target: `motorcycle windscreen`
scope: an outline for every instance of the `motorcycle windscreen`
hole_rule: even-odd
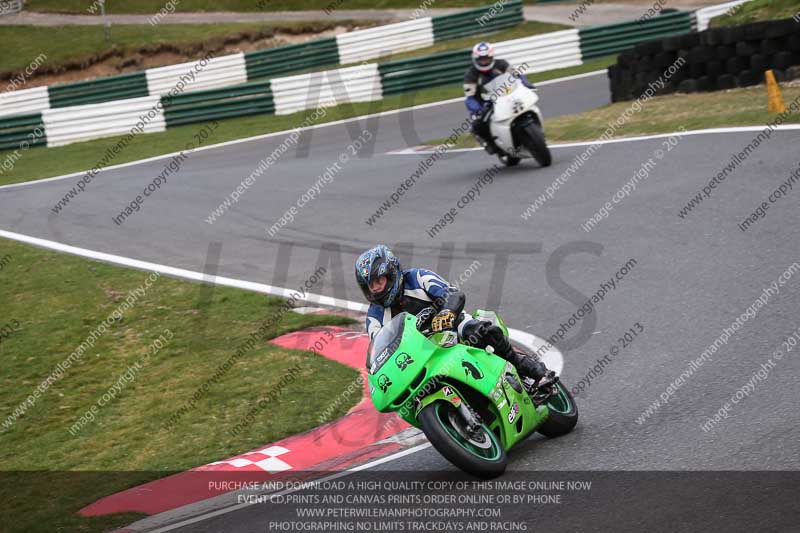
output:
[[[493,120],[499,122],[505,121],[515,117],[536,104],[538,97],[535,92],[530,90],[523,85],[519,78],[510,74],[506,74],[493,80]]]
[[[519,80],[509,73],[506,73],[499,75],[483,86],[483,98],[490,101],[495,102],[500,98],[508,94],[513,91],[514,85]]]
[[[388,324],[384,325],[376,336],[372,340],[368,348],[367,355],[366,366],[370,374],[374,374],[379,371],[383,365],[397,350],[402,340],[407,312],[403,312],[394,317]]]

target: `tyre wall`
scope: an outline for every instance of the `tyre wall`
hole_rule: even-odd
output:
[[[685,93],[713,91],[756,85],[764,82],[764,71],[772,69],[778,81],[800,77],[800,24],[792,19],[782,19],[735,26],[723,27],[640,43],[630,50],[620,54],[616,64],[611,66],[608,71],[613,102],[637,99],[650,85],[657,88],[656,94]],[[681,68],[666,79],[665,71],[678,62],[685,60]],[[664,81],[663,87],[656,81]]]

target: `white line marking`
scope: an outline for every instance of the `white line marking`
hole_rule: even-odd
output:
[[[310,130],[338,125],[350,122],[377,117],[386,116],[408,111],[445,105],[461,101],[463,97],[451,99],[365,115],[317,124],[298,130],[301,131]],[[287,135],[296,130],[292,129],[238,139],[196,148],[183,152],[184,154],[188,154],[248,142],[260,140],[282,135]],[[0,186],[0,190],[44,183],[72,178],[85,174],[89,170],[85,170],[64,175]],[[174,152],[102,168],[98,171],[97,175],[106,171],[119,169],[172,157],[182,152]],[[540,82],[536,85],[547,85],[569,81],[585,77],[598,75],[607,72],[603,70]]]
[[[416,446],[376,460],[365,464],[354,467],[345,471],[355,472],[365,470],[400,458],[433,446],[428,442]]]
[[[196,281],[207,282],[212,281],[216,284],[287,298],[300,295],[297,290],[278,287],[266,284],[219,276],[213,276],[210,280],[208,275],[203,273],[105,253],[76,247],[56,242],[2,230],[0,230],[0,236],[41,247],[88,258],[125,266],[148,271],[154,271],[171,276]],[[365,313],[369,307],[365,304],[317,294],[307,293],[306,298],[297,298],[302,301],[346,309]]]
[[[769,126],[750,126],[719,128],[713,128],[698,130],[692,130],[684,132],[675,132],[614,139],[603,141],[585,141],[569,143],[549,144],[549,148],[563,148],[587,146],[593,145],[612,144],[630,142],[635,142],[670,137],[676,135],[687,136],[696,135],[753,132],[760,132]],[[394,151],[386,152],[389,155],[405,155],[428,154],[434,153],[434,150],[421,149],[413,147]],[[800,130],[800,124],[774,126],[775,131],[783,131]],[[483,151],[483,147],[474,147],[472,148],[449,149],[447,153],[456,152]]]
[[[736,133],[749,132],[760,132],[769,126],[763,126],[746,126],[736,127],[714,128],[687,131],[648,135],[626,138],[613,139],[605,141],[586,141],[571,143],[565,143],[552,145],[560,148],[586,146],[597,144],[611,144],[629,142],[635,142],[654,139],[667,138],[678,134],[684,136],[714,134]],[[785,125],[775,126],[775,130],[781,131],[800,130],[800,124]]]
[[[0,229],[0,236],[10,239],[57,251],[88,258],[148,271],[153,271],[179,278],[203,282],[212,282],[216,284],[287,298],[295,298],[300,301],[365,313],[369,310],[366,304],[308,292],[304,298],[297,290],[220,276],[210,277],[203,273],[86,249],[8,231]],[[526,332],[509,328],[509,337],[534,351],[538,344],[546,341]],[[543,358],[548,366],[559,374],[563,368],[563,356],[558,350],[554,349],[544,354]]]
[[[408,148],[386,152],[387,155],[405,155],[426,154],[430,154],[435,151],[427,148],[434,148],[439,145],[423,145],[416,147]],[[448,149],[445,153],[470,152],[484,149],[481,147],[474,147],[472,148],[460,148]],[[554,146],[548,145],[552,148]]]
[[[596,76],[607,73],[607,69],[600,69],[602,70],[591,71],[591,72],[568,76],[534,83],[535,86],[544,86],[567,81],[589,77]]]

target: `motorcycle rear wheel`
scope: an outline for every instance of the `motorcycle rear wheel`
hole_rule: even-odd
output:
[[[481,427],[482,434],[479,439],[470,438],[463,427],[458,427],[462,420],[455,407],[448,402],[437,401],[422,409],[418,417],[425,435],[437,451],[453,464],[468,473],[480,478],[487,479],[494,478],[503,474],[507,465],[507,458],[505,450],[497,437],[484,423]]]

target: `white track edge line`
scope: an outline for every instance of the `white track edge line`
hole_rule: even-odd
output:
[[[615,139],[606,140],[584,141],[569,143],[548,144],[549,148],[563,148],[632,142],[662,138],[666,138],[678,135],[684,136],[714,134],[753,132],[759,132],[769,127],[765,125],[762,126],[747,126],[716,128],[712,128],[697,130],[691,130],[683,132],[673,132]],[[401,155],[432,154],[436,150],[416,150],[412,148],[397,150],[386,152],[389,155]],[[800,124],[787,124],[773,127],[775,131],[787,131],[800,130]],[[460,148],[447,150],[448,153],[455,152],[461,152],[482,151],[483,147],[474,147],[470,148]]]
[[[298,301],[302,301],[346,309],[353,311],[366,312],[368,308],[365,304],[318,294],[310,293],[303,295],[298,291],[294,289],[283,288],[261,283],[242,280],[221,276],[210,276],[204,273],[125,257],[86,249],[8,231],[0,229],[0,237],[4,237],[14,240],[57,251],[88,258],[148,271],[158,272],[170,276],[196,281],[212,282],[219,285],[233,287],[286,298],[296,297]]]
[[[590,77],[608,73],[608,69],[601,69],[594,71],[568,76],[534,83],[535,86],[544,86],[558,83],[568,81]]]
[[[178,278],[201,282],[206,282],[286,298],[294,298],[298,301],[313,303],[364,313],[368,311],[368,306],[362,303],[313,293],[301,294],[298,290],[221,276],[212,276],[199,272],[91,250],[0,229],[0,236],[13,240],[73,255],[147,271],[156,272]],[[510,338],[532,349],[533,343],[546,341],[534,335],[520,330],[508,328]],[[559,374],[563,368],[563,357],[558,350],[552,349],[553,359],[550,364]]]

